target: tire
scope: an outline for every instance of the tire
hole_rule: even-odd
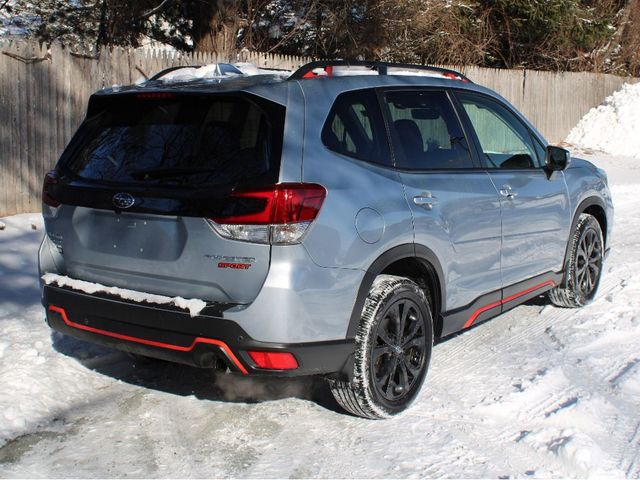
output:
[[[570,256],[566,267],[564,283],[548,292],[548,297],[554,305],[566,308],[579,308],[592,302],[597,292],[602,272],[603,264],[604,241],[602,231],[599,222],[591,215],[582,213],[579,218],[574,232],[570,241]]]
[[[405,410],[415,399],[423,383],[428,369],[433,343],[433,323],[428,301],[424,291],[414,282],[404,277],[380,275],[374,281],[365,302],[356,338],[353,377],[351,382],[329,379],[330,388],[337,402],[346,410],[354,415],[372,419],[388,418]],[[403,335],[398,335],[400,329]]]

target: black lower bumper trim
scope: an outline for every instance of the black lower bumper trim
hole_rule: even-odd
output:
[[[54,329],[64,334],[90,342],[137,354],[200,367],[216,367],[222,361],[233,371],[251,375],[295,376],[333,373],[341,371],[354,350],[353,340],[286,344],[255,341],[236,322],[216,316],[202,315],[191,317],[188,313],[156,305],[136,303],[119,299],[99,297],[65,288],[46,285],[43,292],[43,303],[47,311],[47,322]],[[293,370],[268,370],[257,368],[248,354],[249,350],[291,352],[296,358],[300,367]]]

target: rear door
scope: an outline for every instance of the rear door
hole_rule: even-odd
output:
[[[500,269],[500,248],[501,238],[500,205],[498,195],[489,176],[474,159],[469,142],[446,92],[441,90],[418,89],[414,90],[386,90],[383,99],[392,139],[396,165],[405,186],[406,197],[412,211],[416,244],[428,247],[438,255],[444,271],[446,287],[446,299],[443,309],[449,311],[470,305],[482,295],[490,293],[495,297],[486,298],[486,303],[500,299],[501,278]],[[447,325],[445,329],[457,330],[463,325]]]
[[[475,132],[478,148],[482,153],[484,166],[500,194],[502,210],[502,274],[505,287],[547,272],[561,270],[571,222],[568,195],[563,172],[556,172],[550,175],[544,169],[544,149],[522,121],[505,105],[485,95],[467,92],[456,92],[462,108],[462,115],[466,115]]]
[[[232,192],[276,183],[279,172],[285,107],[248,95],[182,95],[160,93],[107,96],[92,100],[87,118],[58,165],[59,179],[51,193],[62,205],[46,219],[48,233],[57,239],[64,258],[64,270],[70,277],[147,292],[229,303],[249,303],[255,298],[269,271],[270,245],[226,239],[217,233],[210,219],[222,214],[245,213],[253,206],[233,198]]]

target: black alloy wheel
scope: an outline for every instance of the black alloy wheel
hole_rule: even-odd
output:
[[[396,402],[407,396],[418,379],[424,364],[426,353],[426,346],[425,323],[419,306],[412,300],[407,297],[397,301],[387,308],[377,326],[374,345],[371,351],[371,360],[373,380],[376,390],[383,398],[391,402]]]
[[[576,269],[575,276],[577,280],[577,287],[585,298],[590,298],[597,288],[602,268],[602,261],[603,257],[601,237],[594,229],[585,229],[581,235],[577,250],[575,267]]]
[[[553,304],[560,307],[573,308],[581,307],[588,304],[595,298],[603,271],[604,251],[605,242],[601,225],[595,217],[589,214],[582,213],[578,218],[567,248],[567,257],[565,261],[565,276],[561,285],[549,291],[548,296]]]
[[[373,419],[387,418],[403,411],[416,399],[426,376],[433,344],[433,323],[428,290],[407,278],[390,275],[379,275],[373,283],[364,304],[356,339],[352,373],[350,379],[328,378],[331,390],[338,403],[346,410],[355,415]]]

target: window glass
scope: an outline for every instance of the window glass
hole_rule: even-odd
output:
[[[376,95],[373,90],[361,90],[341,94],[336,99],[322,132],[322,142],[330,149],[338,153],[371,162],[387,165],[391,164],[388,144],[383,122]]]
[[[466,112],[477,135],[484,156],[483,160],[487,168],[517,169],[522,168],[536,168],[541,166],[533,141],[528,130],[517,117],[504,107],[495,101],[483,96],[458,92],[458,96]]]
[[[546,150],[545,148],[538,140],[534,139],[534,145],[536,152],[539,166],[545,166],[546,164]]]
[[[101,109],[81,126],[80,144],[64,169],[82,178],[130,184],[176,184],[189,186],[212,185],[231,185],[263,178],[265,182],[276,180],[280,162],[279,153],[283,134],[284,108],[262,100],[264,110],[252,101],[241,97],[210,96],[180,96],[157,99],[141,99],[130,96],[115,97],[105,101]]]
[[[436,91],[390,91],[385,94],[386,103],[388,107],[397,166],[401,168],[414,169],[462,169],[474,167],[467,142],[455,113],[445,93]]]

